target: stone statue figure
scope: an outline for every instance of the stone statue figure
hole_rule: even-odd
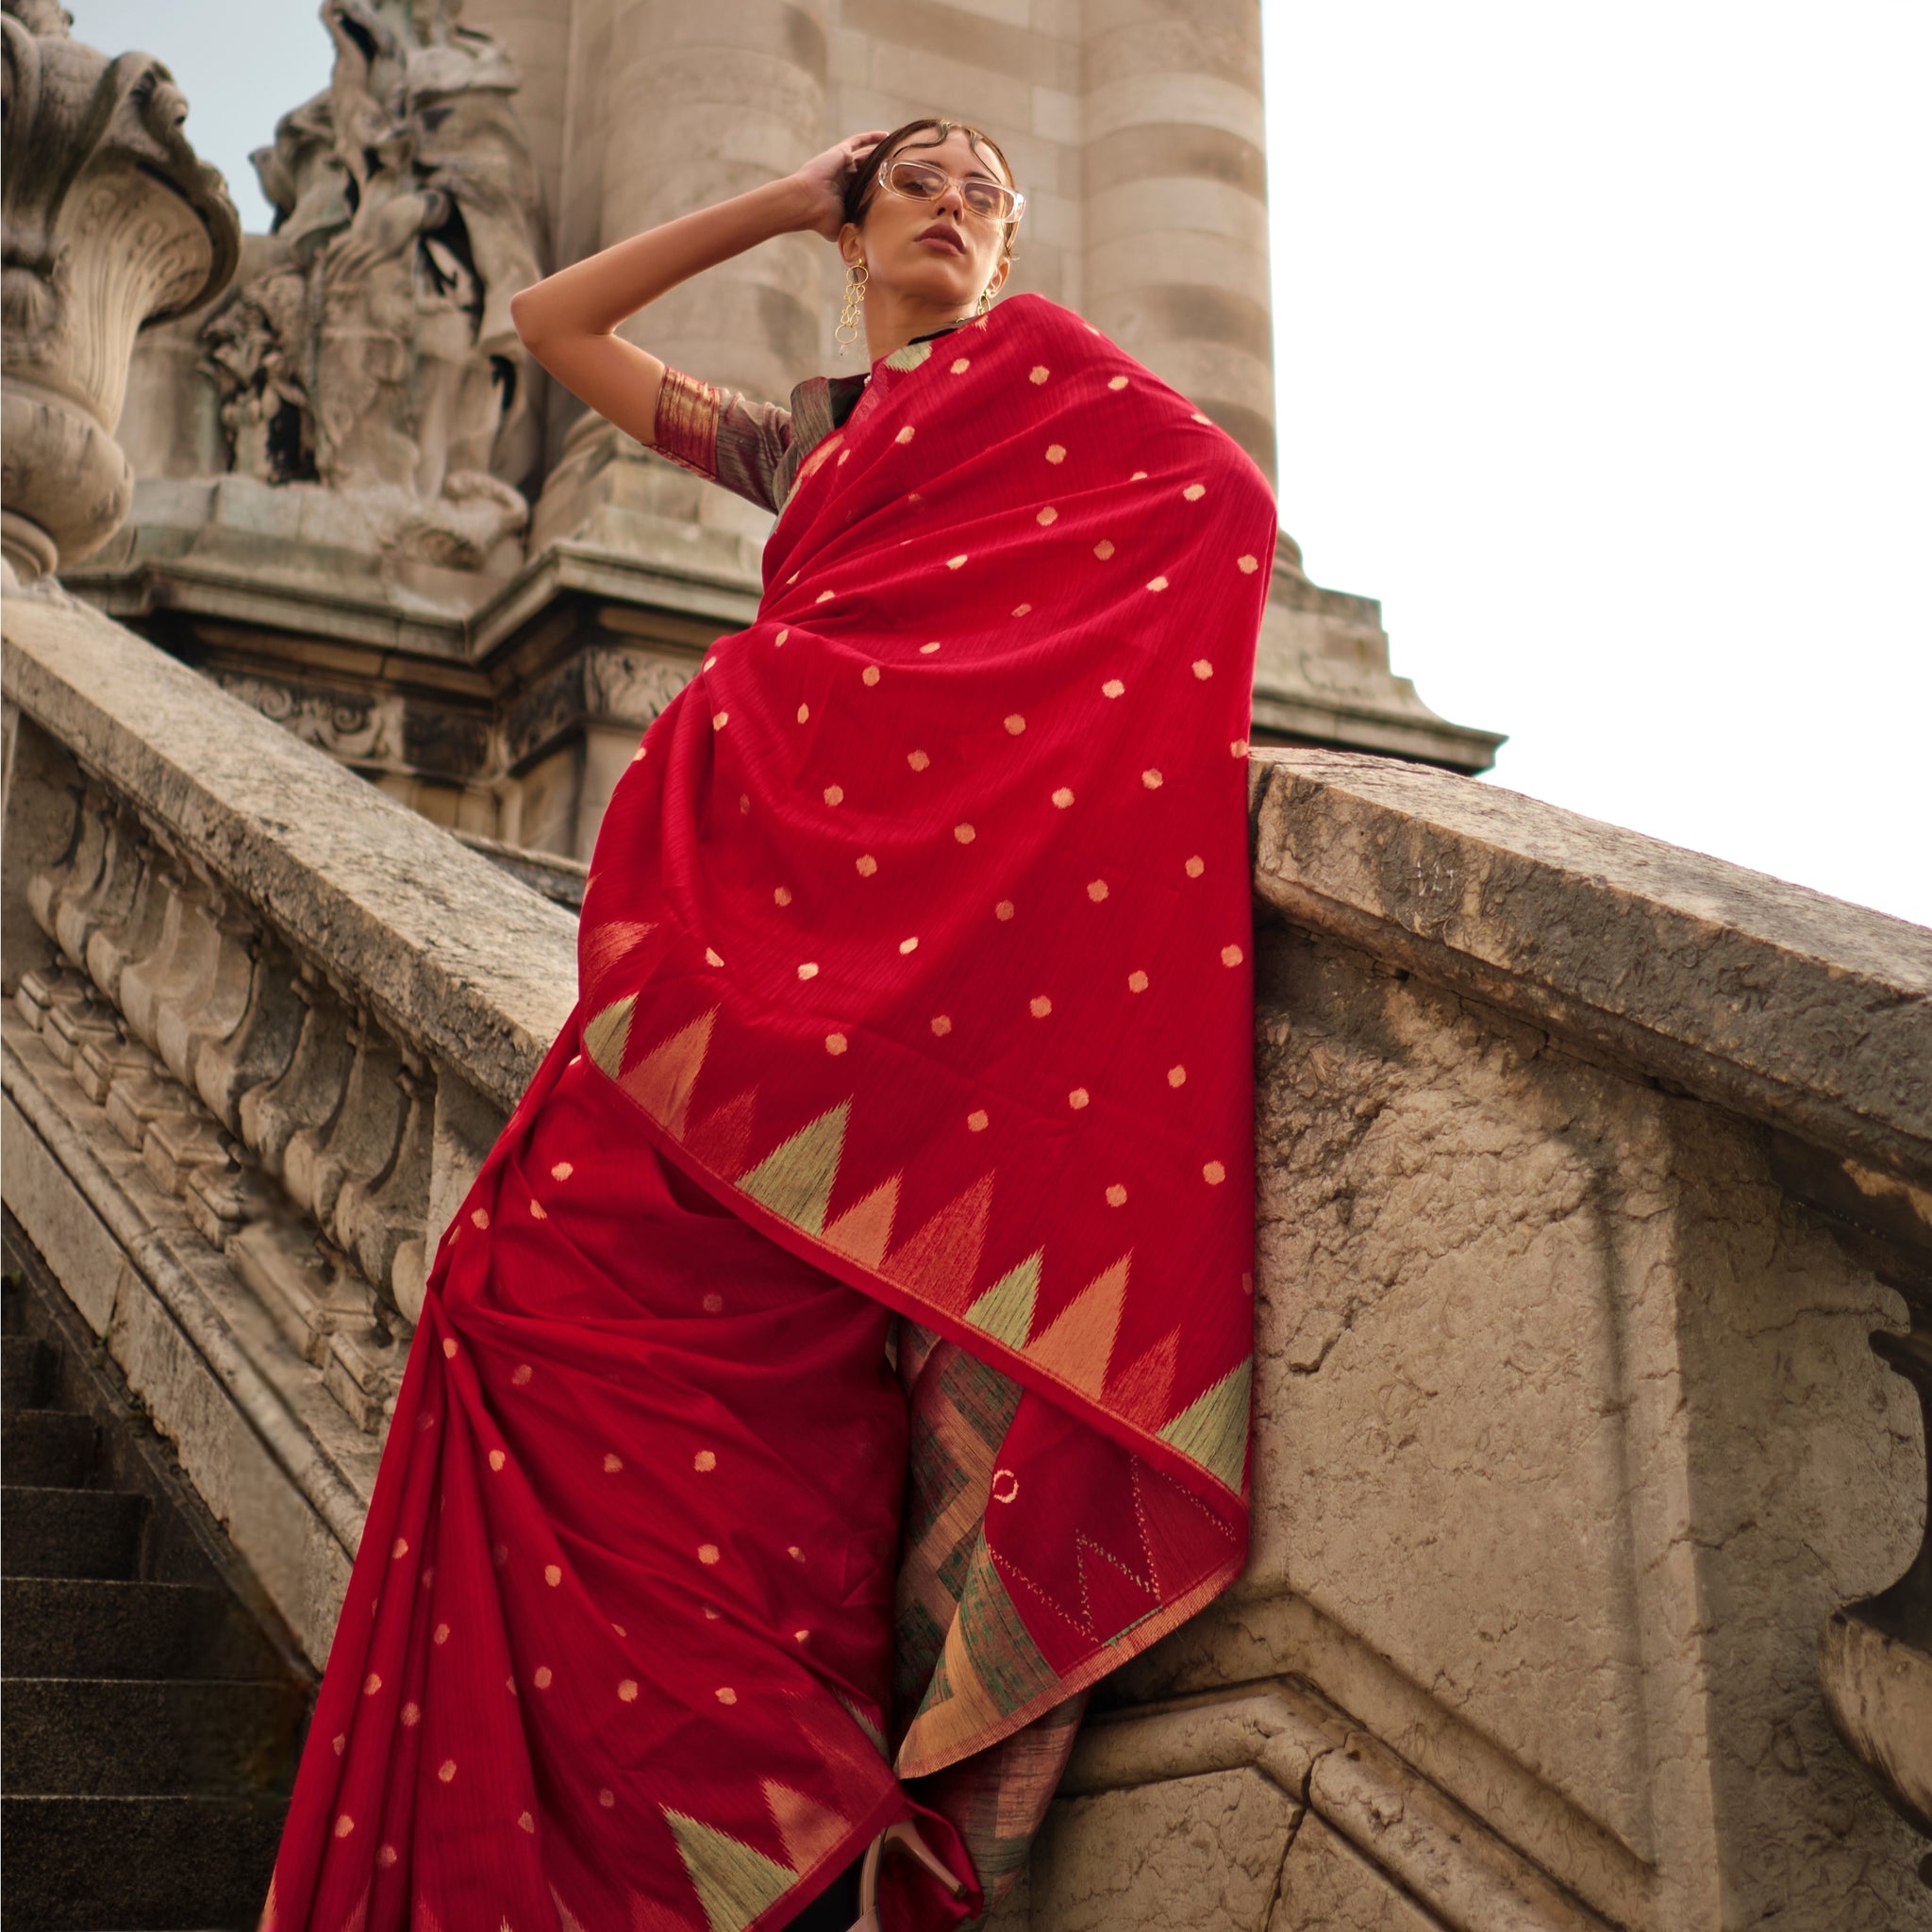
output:
[[[355,500],[380,548],[453,568],[482,568],[523,527],[528,508],[515,488],[538,457],[538,430],[529,407],[530,366],[508,318],[509,296],[537,278],[541,221],[534,166],[511,105],[521,76],[490,35],[458,25],[459,0],[325,0],[320,16],[337,49],[330,87],[285,116],[254,164],[277,218],[253,273],[203,332],[236,470],[273,483],[314,482]]]

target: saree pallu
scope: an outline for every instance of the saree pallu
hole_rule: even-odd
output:
[[[1252,1089],[1244,735],[1274,512],[1259,473],[1207,419],[1067,310],[1022,296],[968,327],[885,358],[849,419],[806,457],[771,541],[758,620],[720,643],[648,732],[599,832],[579,938],[579,1005],[441,1242],[304,1758],[264,1926],[775,1932],[888,1822],[911,1812],[970,1891],[961,1905],[904,1861],[890,1865],[884,1917],[895,1932],[947,1925],[1006,1889],[1053,1791],[1086,1689],[1224,1589],[1244,1560],[1253,1265]]]

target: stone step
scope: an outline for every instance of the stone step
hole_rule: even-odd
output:
[[[282,1680],[284,1670],[265,1637],[223,1591],[183,1583],[13,1575],[0,1582],[0,1624],[6,1642],[0,1649],[0,1674],[7,1677],[169,1677]]]
[[[44,1342],[35,1337],[8,1333],[0,1337],[0,1413],[40,1406],[53,1384],[54,1355]]]
[[[0,1487],[0,1574],[10,1576],[130,1578],[139,1575],[143,1531],[151,1508],[147,1497],[134,1493],[56,1487],[8,1486]]]
[[[90,1417],[48,1408],[23,1408],[0,1417],[0,1482],[9,1487],[31,1486],[79,1489],[88,1487],[96,1471],[99,1443],[98,1428]]]
[[[6,1724],[0,1731],[0,1789],[22,1795],[237,1794],[272,1788],[280,1781],[303,1717],[303,1699],[291,1687],[271,1683],[183,1679],[66,1679],[12,1677],[6,1684]]]
[[[156,1932],[194,1927],[252,1927],[265,1899],[288,1801],[278,1796],[0,1796],[0,1835],[6,1845],[5,1904],[11,1924],[43,1932],[84,1932],[107,1926],[142,1927]]]

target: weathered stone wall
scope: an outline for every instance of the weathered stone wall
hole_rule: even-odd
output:
[[[1816,1682],[1818,1630],[1836,1605],[1879,1591],[1906,1570],[1924,1532],[1924,1449],[1911,1389],[1873,1356],[1867,1334],[1907,1325],[1907,1305],[1774,1171],[1777,1124],[1804,1112],[1822,1141],[1924,1163],[1932,935],[1457,780],[1363,759],[1286,754],[1257,780],[1257,1136],[1261,1157],[1254,1559],[1235,1591],[1106,1688],[1010,1924],[1041,1928],[1574,1926],[1880,1928],[1927,1923],[1914,1841],[1833,1736]],[[1783,1092],[1777,1079],[1825,1050],[1808,1093]],[[1753,1118],[1683,1088],[1754,1093]],[[1509,976],[1495,967],[1514,932],[1536,943]]]
[[[1004,1932],[1304,1932],[1885,1929],[1926,1921],[1916,1843],[1832,1734],[1818,1683],[1820,1623],[1905,1573],[1924,1527],[1924,1447],[1908,1390],[1866,1344],[1932,1319],[1932,935],[1437,772],[1336,754],[1260,756],[1255,770],[1260,1198],[1254,1560],[1229,1596],[1104,1687]],[[324,1655],[375,1470],[383,1394],[422,1287],[397,1257],[435,1234],[570,1000],[569,918],[128,632],[57,597],[8,602],[4,1194],[314,1657]],[[313,1102],[328,1116],[295,1160],[261,1122]],[[297,1280],[303,1240],[343,1264],[318,1291]],[[1923,1671],[1925,1646],[1906,1621],[1891,1667]]]

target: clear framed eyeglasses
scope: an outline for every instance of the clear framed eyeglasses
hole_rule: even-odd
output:
[[[910,200],[936,203],[950,186],[958,185],[966,212],[989,221],[1016,224],[1025,208],[1025,195],[984,176],[955,177],[940,165],[899,156],[882,164],[878,176],[881,186]]]

